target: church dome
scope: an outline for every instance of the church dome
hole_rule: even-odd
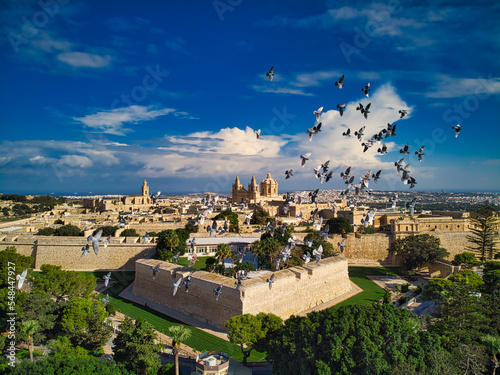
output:
[[[278,195],[278,185],[277,181],[272,178],[270,173],[268,173],[266,178],[265,179],[261,181],[261,196],[264,196],[269,197],[273,196],[273,197]]]

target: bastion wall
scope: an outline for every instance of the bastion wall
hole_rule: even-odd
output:
[[[262,312],[275,314],[285,319],[294,314],[299,314],[351,291],[347,267],[347,259],[341,256],[323,259],[318,265],[314,263],[275,272],[274,282],[271,289],[267,280],[272,274],[271,273],[243,281],[240,290],[236,290],[235,279],[208,272],[199,271],[152,259],[141,259],[136,262],[136,274],[133,289],[133,294],[181,312],[203,322],[223,329],[227,321],[234,316],[248,313],[255,314]],[[192,278],[188,293],[182,284],[174,297],[172,284],[182,276],[184,280],[190,274]],[[213,290],[222,284],[222,291],[217,302]],[[160,263],[160,269],[154,280],[151,268]]]
[[[142,244],[138,242],[138,238],[112,238],[110,243],[106,249],[101,241],[99,247],[98,255],[95,254],[91,244],[83,237],[64,237],[21,235],[15,236],[0,236],[0,250],[4,250],[9,246],[15,246],[18,253],[25,256],[32,256],[35,260],[33,267],[35,270],[39,270],[41,265],[46,264],[58,265],[67,270],[89,271],[104,270],[135,270],[135,260],[152,257],[155,251],[155,244]],[[89,243],[89,253],[82,257],[82,248]]]
[[[32,256],[35,260],[34,268],[38,270],[42,264],[49,264],[60,265],[64,269],[86,271],[119,269],[124,270],[135,270],[135,260],[153,257],[155,250],[155,243],[142,244],[139,237],[112,237],[109,245],[105,249],[101,241],[99,248],[99,255],[95,255],[91,245],[89,254],[81,258],[82,248],[87,245],[86,237],[71,237],[41,236],[24,234],[0,235],[0,251],[9,246],[15,246],[18,253],[27,256]],[[360,265],[364,264],[371,265],[375,263],[382,265],[399,265],[398,257],[389,255],[388,249],[394,238],[402,238],[411,234],[402,232],[395,235],[390,233],[383,233],[355,235],[351,233],[345,236],[346,244],[343,256],[350,261]],[[417,234],[429,234],[440,239],[442,247],[448,250],[450,254],[447,259],[452,260],[456,254],[466,251],[469,244],[466,237],[469,232],[447,232],[430,231]],[[335,251],[340,252],[338,244],[344,238],[340,235],[333,235],[327,240],[333,244]],[[298,240],[302,242],[307,233],[293,233]],[[203,232],[196,237],[206,236]]]

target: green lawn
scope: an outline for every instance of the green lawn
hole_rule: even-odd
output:
[[[192,268],[195,269],[199,270],[203,270],[206,266],[206,261],[208,258],[212,258],[214,257],[202,256],[198,256],[197,261]],[[177,264],[181,266],[183,266],[187,267],[190,261],[189,261],[187,257],[179,257]]]
[[[129,301],[118,296],[134,279],[136,273],[132,272],[112,272],[112,280],[119,281],[106,291],[109,295],[109,300],[117,310],[133,319],[136,319],[141,316],[152,325],[155,329],[168,335],[168,327],[175,325],[186,325],[192,332],[192,336],[184,343],[187,345],[199,351],[212,350],[222,351],[228,354],[233,358],[241,362],[243,360],[243,356],[239,347],[217,337],[198,329],[185,324],[174,319],[142,305]],[[253,351],[248,359],[249,362],[258,362],[265,361],[265,353]],[[102,279],[106,272],[94,272],[90,274]],[[105,297],[101,293],[100,298]]]
[[[391,275],[396,276],[400,274],[400,269],[396,267],[387,268],[383,267],[349,267],[349,274],[350,280],[354,282],[359,287],[363,289],[363,291],[348,299],[334,306],[333,308],[337,308],[344,305],[361,304],[370,304],[381,300],[384,294],[384,290],[374,282],[365,276],[380,276]]]

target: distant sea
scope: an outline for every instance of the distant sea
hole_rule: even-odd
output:
[[[74,196],[93,196],[116,195],[126,196],[129,195],[137,194],[136,190],[132,191],[124,192],[46,192],[4,191],[0,191],[0,193],[9,194],[36,195],[44,195],[65,196],[69,197]],[[449,194],[456,193],[473,193],[484,194],[488,193],[493,194],[499,194],[500,191],[488,191],[466,190],[445,190],[441,189],[429,190],[415,190],[399,190],[399,192],[418,192],[445,193]],[[200,192],[196,193],[191,191],[190,192],[182,191],[162,191],[162,196],[190,195],[195,194],[203,194],[209,192]],[[226,192],[211,192],[211,194],[231,195],[231,190]],[[378,190],[381,192],[396,192],[396,190],[388,191]],[[307,189],[298,189],[293,191],[307,191]],[[324,189],[327,190],[336,190],[340,191],[340,189]],[[279,193],[282,194],[287,192],[285,191]]]

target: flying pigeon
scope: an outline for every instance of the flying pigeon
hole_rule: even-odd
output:
[[[423,150],[424,152],[424,146],[420,146],[422,147],[417,151],[414,153],[419,156],[418,157],[419,162],[423,161],[422,160],[422,156],[424,155]]]
[[[368,104],[365,108],[361,108],[361,112],[365,117],[366,120],[368,117],[368,113],[370,113],[369,109],[372,104],[373,103],[368,103]]]
[[[406,208],[409,208],[410,212],[410,215],[413,216],[414,214],[415,206],[417,199],[418,198],[413,198],[411,202],[407,202],[406,204]]]
[[[376,184],[377,182],[380,178],[381,170],[377,171],[374,175],[373,173],[372,175],[373,180]]]
[[[197,254],[195,253],[193,254],[188,255],[188,260],[190,260],[190,262],[188,266],[189,267],[193,267],[194,265],[197,261]]]
[[[272,275],[269,279],[265,280],[269,283],[269,289],[272,289],[272,284],[274,283],[274,279],[275,275],[273,273]]]
[[[357,136],[358,140],[362,141],[361,140],[361,139],[364,134],[363,131],[364,133],[365,126],[363,126],[359,131],[355,131],[355,136]]]
[[[93,250],[97,256],[99,249],[99,241],[103,231],[101,229],[93,236],[88,236],[87,241],[92,241]]]
[[[261,130],[259,128],[256,132],[255,130],[256,137],[258,140],[261,134]]]
[[[417,184],[416,180],[412,177],[409,177],[408,181],[407,182],[409,185],[410,183],[410,189],[414,187],[415,187],[416,183]]]
[[[147,233],[142,237],[142,243],[145,244],[150,242],[150,238],[149,233],[145,232]]]
[[[320,244],[317,250],[313,250],[313,256],[317,257],[316,258],[316,264],[318,264],[321,259],[323,255],[323,248]]]
[[[285,170],[285,175],[286,175],[285,179],[287,179],[293,176],[293,170],[287,170],[286,172]]]
[[[342,135],[347,137],[351,137],[350,130],[350,128],[348,128],[347,131],[343,132]]]
[[[309,247],[311,247],[313,243],[313,241],[312,237],[308,240],[304,240],[304,244],[308,246]]]
[[[307,252],[307,253],[303,255],[304,263],[306,264],[310,262],[311,258],[311,256],[310,252]]]
[[[180,255],[180,252],[177,252],[175,256],[172,257],[172,258],[174,262],[174,264],[177,264],[178,259]]]
[[[457,138],[461,130],[461,127],[458,123],[456,126],[450,127],[455,130],[455,138]]]
[[[108,236],[108,237],[103,240],[103,244],[104,248],[107,248],[109,244],[111,239],[111,235]]]
[[[196,238],[194,236],[192,239],[188,240],[188,242],[190,245],[190,247],[193,253],[194,253],[195,246],[196,242]]]
[[[344,75],[342,75],[339,80],[340,81],[336,81],[335,84],[335,86],[338,86],[340,90],[341,88],[342,90],[344,78]]]
[[[153,280],[155,280],[155,278],[160,269],[160,267],[161,263],[158,263],[155,267],[151,266],[150,269],[152,272]]]
[[[314,111],[314,113],[316,116],[316,121],[319,121],[321,114],[323,110],[323,107],[321,107],[316,111]]]
[[[109,301],[109,294],[107,294],[106,297],[101,299],[103,305],[106,305]]]
[[[365,87],[360,90],[363,91],[365,93],[366,97],[369,97],[370,85],[370,83],[367,83]]]
[[[185,287],[185,292],[187,293],[189,290],[191,280],[191,276],[190,275],[186,278],[187,279],[183,281],[183,283]]]
[[[25,269],[22,273],[17,275],[16,278],[18,280],[18,284],[17,286],[19,291],[21,289],[23,285],[25,280],[26,280],[27,276],[28,269]]]
[[[245,216],[246,225],[250,225],[250,222],[253,215],[253,212],[250,213],[246,215]]]
[[[122,227],[126,225],[126,221],[122,218],[119,218],[119,226]]]
[[[104,281],[105,285],[105,287],[108,287],[110,279],[111,279],[111,272],[108,272],[104,277],[103,275],[103,279],[106,281]]]
[[[396,136],[395,132],[396,130],[396,125],[391,125],[389,122],[387,125],[387,129],[386,138]]]
[[[370,225],[373,225],[373,221],[376,213],[378,211],[375,209],[373,210],[368,212],[364,219],[361,220],[361,221],[364,225],[365,229],[366,228]]]
[[[381,154],[387,154],[388,150],[387,152],[387,147],[385,143],[383,143],[381,148],[378,148],[377,152]]]
[[[323,217],[319,217],[318,221],[317,223],[313,223],[313,227],[314,229],[319,231],[321,228],[323,221]]]
[[[399,110],[400,118],[402,119],[408,112],[407,110]]]
[[[328,241],[329,228],[329,224],[327,223],[322,229],[321,231],[320,229],[319,235],[322,236],[325,241]]]
[[[340,247],[341,253],[343,253],[345,248],[345,239],[343,239],[342,242],[339,242],[338,245]]]
[[[173,295],[174,297],[181,283],[182,279],[182,277],[181,277],[176,281],[178,282],[172,283],[173,289]]]
[[[274,73],[274,67],[273,65],[270,69],[270,71],[266,73],[266,76],[270,79],[268,80],[273,81]]]
[[[341,172],[340,175],[344,180],[345,182],[348,178],[350,173],[351,167],[348,167],[345,172]]]
[[[311,203],[316,203],[317,193],[318,195],[319,189],[317,189],[314,191],[309,193],[309,195],[311,198]]]
[[[321,122],[316,125],[315,125],[311,128],[307,130],[307,133],[309,137],[309,141],[313,140],[312,139],[312,136],[319,133],[321,130],[322,123]]]
[[[306,161],[310,159],[309,158],[311,154],[311,152],[308,152],[308,153],[301,155],[300,156],[301,160],[301,164],[302,168],[304,166]]]
[[[399,152],[405,155],[409,154],[408,148],[409,150],[409,145],[407,142],[404,147],[402,148],[404,149],[400,149]]]
[[[342,116],[346,106],[346,103],[342,103],[344,104],[337,104],[337,109],[338,107],[341,116]]]
[[[214,292],[216,300],[217,302],[218,300],[222,290],[222,285],[220,285],[216,288],[214,288],[213,292]]]
[[[82,252],[81,257],[82,257],[88,254],[89,252],[89,245],[87,244],[86,246],[82,247]]]
[[[390,202],[391,202],[391,209],[396,209],[397,200],[398,198],[398,194],[396,193],[393,197]]]
[[[239,277],[236,283],[235,281],[236,288],[234,289],[239,290],[240,290],[240,289],[242,285],[241,279]]]

